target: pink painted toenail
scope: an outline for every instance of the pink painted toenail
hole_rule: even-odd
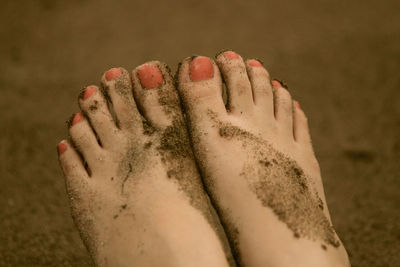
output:
[[[60,142],[57,147],[58,153],[60,155],[64,153],[67,149],[67,145],[65,143],[61,142]]]
[[[121,70],[118,68],[113,68],[109,70],[108,70],[105,75],[107,81],[111,81],[111,80],[116,78],[120,76],[121,74]]]
[[[147,89],[150,89],[158,86],[163,84],[163,77],[158,67],[154,65],[144,65],[137,70],[138,76],[143,87]]]
[[[214,73],[213,65],[210,59],[206,57],[197,57],[191,61],[190,66],[190,72],[191,80],[194,81],[199,81],[212,78]]]
[[[72,125],[74,125],[83,120],[83,116],[82,113],[76,113],[72,120],[71,126]]]
[[[273,87],[277,87],[278,88],[282,87],[281,83],[278,81],[274,80],[273,79],[271,83]]]
[[[301,107],[298,101],[294,101],[295,104],[297,108],[301,109]]]
[[[248,64],[253,67],[260,67],[263,65],[258,61],[253,59],[249,61]]]
[[[239,57],[240,56],[236,53],[232,51],[226,51],[225,53],[224,51],[224,56],[229,59],[238,59]]]
[[[84,100],[88,98],[92,95],[93,95],[96,90],[96,87],[94,86],[88,86],[85,90],[84,95],[83,93],[83,98]]]

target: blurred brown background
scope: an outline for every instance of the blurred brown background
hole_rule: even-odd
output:
[[[264,61],[272,76],[286,81],[295,99],[299,100],[309,117],[316,154],[321,164],[327,198],[334,224],[350,255],[353,266],[400,266],[400,77],[400,1],[356,1],[332,0],[292,1],[288,0],[272,1],[205,0],[201,1],[113,1],[73,0],[1,1],[0,12],[0,126],[0,266],[90,266],[91,262],[70,217],[62,176],[57,160],[55,146],[67,134],[65,120],[78,109],[76,96],[84,85],[98,84],[102,72],[114,66],[123,66],[129,70],[146,61],[156,59],[166,62],[175,70],[178,61],[195,53],[212,57],[221,49],[232,48],[246,58],[258,57]]]

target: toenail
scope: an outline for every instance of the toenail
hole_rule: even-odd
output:
[[[85,91],[82,98],[84,99],[84,100],[88,98],[92,95],[93,95],[96,90],[96,87],[94,86],[88,86],[85,90]]]
[[[271,84],[272,84],[273,87],[277,87],[278,88],[282,87],[281,83],[280,82],[276,80],[272,80]]]
[[[71,126],[72,125],[74,125],[83,120],[83,116],[82,113],[76,113],[72,120]]]
[[[295,105],[297,108],[301,109],[301,107],[298,101],[294,101]]]
[[[248,64],[253,67],[260,67],[263,65],[258,61],[253,59],[249,61]]]
[[[154,65],[144,65],[137,70],[138,76],[143,87],[147,89],[150,89],[156,87],[163,84],[163,77],[158,67]]]
[[[197,57],[191,61],[190,66],[190,72],[191,80],[194,81],[199,81],[212,78],[214,73],[213,65],[210,59],[206,57]]]
[[[105,76],[107,81],[110,81],[120,76],[121,74],[121,70],[118,68],[113,68],[107,71]]]
[[[66,151],[67,147],[67,146],[63,141],[59,143],[57,147],[58,153],[60,155],[62,154]]]
[[[229,59],[238,59],[239,57],[240,56],[236,53],[232,51],[226,51],[225,53],[224,51],[224,56]]]

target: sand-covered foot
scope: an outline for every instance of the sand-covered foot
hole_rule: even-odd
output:
[[[205,192],[195,164],[179,103],[179,99],[168,70],[165,65],[159,62],[150,62],[135,69],[132,73],[132,79],[126,71],[120,68],[111,69],[102,76],[102,83],[105,94],[96,86],[88,86],[79,99],[79,104],[82,111],[74,116],[69,129],[71,141],[64,140],[58,145],[59,157],[65,177],[73,218],[80,232],[82,238],[97,266],[228,266],[232,260],[222,228]]]
[[[239,55],[230,50],[217,56],[217,65],[206,57],[189,58],[183,61],[178,73],[179,90],[186,111],[195,153],[206,187],[215,205],[226,230],[238,263],[242,266],[348,266],[349,262],[344,248],[332,226],[325,200],[319,167],[312,148],[306,117],[297,102],[293,102],[288,91],[275,82],[273,88],[268,73],[259,61],[251,60],[244,62]],[[226,107],[221,96],[222,85],[221,72],[227,88],[228,102]]]

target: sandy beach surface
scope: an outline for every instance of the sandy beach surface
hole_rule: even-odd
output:
[[[78,111],[77,98],[80,89],[91,84],[98,85],[102,72],[118,65],[129,70],[149,60],[156,59],[166,62],[175,71],[179,61],[188,56],[201,55],[213,57],[220,50],[228,48],[235,50],[245,58],[261,58],[273,77],[284,80],[295,99],[299,101],[309,118],[314,147],[321,165],[327,199],[334,225],[349,253],[353,266],[400,266],[400,30],[400,1],[315,1],[227,1],[176,1],[92,1],[60,1],[56,0],[20,1],[2,1],[0,12],[0,266],[91,266],[92,262],[71,220],[63,179],[56,156],[56,144],[67,135],[65,122],[73,112]]]

